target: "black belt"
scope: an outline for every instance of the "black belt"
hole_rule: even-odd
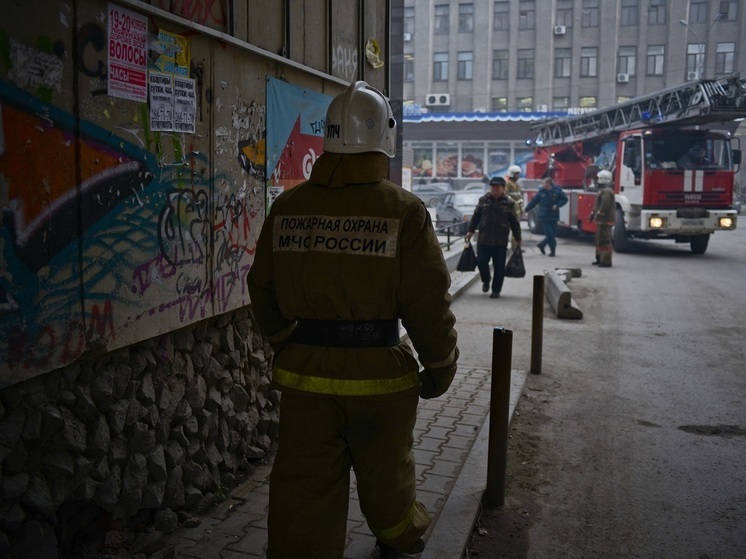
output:
[[[326,347],[353,348],[387,347],[396,345],[400,342],[399,331],[399,324],[397,319],[387,320],[331,320],[299,319],[295,330],[294,343]]]

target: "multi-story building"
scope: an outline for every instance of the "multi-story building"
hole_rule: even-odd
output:
[[[630,98],[701,77],[713,77],[746,70],[746,23],[745,0],[404,0],[403,97],[405,111],[404,146],[413,150],[413,175],[419,175],[445,177],[470,179],[479,174],[493,175],[514,161],[520,163],[531,154],[525,144],[531,120],[553,113],[564,114],[609,106]]]

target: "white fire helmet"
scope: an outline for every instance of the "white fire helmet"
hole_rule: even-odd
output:
[[[607,170],[602,170],[598,172],[597,178],[599,184],[611,184],[613,179],[612,173]]]
[[[397,124],[390,105],[383,94],[363,81],[358,81],[351,84],[345,92],[336,96],[329,106],[326,116],[326,132],[323,148],[325,152],[345,154],[372,152],[381,152],[392,158],[396,155],[396,142]]]
[[[521,173],[521,168],[517,165],[513,164],[515,165],[511,165],[508,169],[508,175],[509,177],[513,177],[516,173]]]

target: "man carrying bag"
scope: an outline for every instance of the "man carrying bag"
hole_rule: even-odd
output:
[[[509,237],[511,230],[519,248],[521,243],[521,233],[520,226],[514,211],[514,203],[505,193],[505,180],[501,177],[493,177],[490,181],[490,191],[480,198],[469,225],[466,240],[470,241],[475,231],[479,229],[479,235],[477,241],[477,264],[482,282],[482,289],[485,293],[491,290],[490,298],[499,298],[505,275],[505,267]],[[494,276],[490,275],[490,261],[492,261]]]

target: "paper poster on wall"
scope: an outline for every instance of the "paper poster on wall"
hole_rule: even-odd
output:
[[[311,168],[323,150],[326,111],[333,97],[293,85],[278,79],[267,77],[267,136],[266,167],[267,187],[280,186],[286,189],[294,186],[310,177]]]
[[[194,79],[174,76],[174,130],[178,132],[195,133],[196,119],[196,83]]]
[[[143,16],[110,3],[108,7],[108,86],[107,91],[109,96],[132,100],[143,103],[147,101],[147,18]]]
[[[158,57],[153,65],[163,72],[188,77],[190,69],[189,66],[190,59],[189,48],[189,41],[186,37],[160,29],[158,35]]]
[[[151,131],[172,131],[174,128],[174,95],[171,75],[149,71],[150,121],[150,127]]]

